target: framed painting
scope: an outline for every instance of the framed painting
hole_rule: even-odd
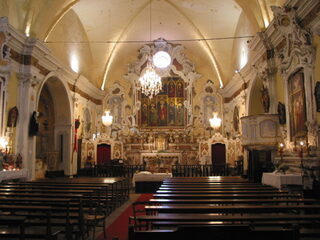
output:
[[[162,88],[161,92],[157,95],[150,99],[150,98],[141,93],[140,92],[141,105],[141,109],[139,115],[139,126],[143,128],[158,127],[164,127],[162,128],[171,127],[184,127],[186,124],[186,109],[184,105],[185,97],[185,84],[183,80],[179,77],[168,77],[162,79]]]
[[[306,110],[305,92],[304,85],[304,74],[302,70],[299,71],[291,75],[289,79],[289,99],[291,103],[291,109],[292,117],[290,121],[291,135],[294,139],[297,138],[305,136],[307,132],[306,121],[307,121]]]

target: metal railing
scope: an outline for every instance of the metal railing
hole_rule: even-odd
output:
[[[228,165],[221,165],[217,166],[209,165],[173,165],[172,168],[172,173],[174,177],[192,177],[213,176],[228,176],[229,172]]]
[[[145,171],[145,165],[94,165],[96,166],[78,169],[77,175],[80,176],[104,177],[127,177],[131,178],[135,172],[140,171]]]

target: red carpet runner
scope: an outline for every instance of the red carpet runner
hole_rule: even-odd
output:
[[[133,213],[131,205],[128,207],[122,212],[119,216],[107,229],[107,239],[105,240],[111,240],[115,237],[116,237],[120,240],[128,240],[128,230],[129,216],[133,216]],[[141,196],[135,201],[146,201],[152,198],[153,194],[141,194]],[[105,239],[104,238],[103,233],[96,239],[101,240]]]

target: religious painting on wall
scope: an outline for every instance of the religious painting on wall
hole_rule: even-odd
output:
[[[305,93],[304,84],[304,76],[303,71],[299,71],[295,73],[289,78],[289,97],[291,104],[292,102],[291,109],[292,114],[291,123],[291,135],[293,138],[305,136],[307,129],[305,124],[307,120],[306,113]]]
[[[234,131],[237,132],[239,131],[239,110],[237,106],[234,107],[233,118],[233,123]]]
[[[139,116],[139,125],[142,127],[181,127],[185,126],[185,120],[186,110],[184,105],[185,97],[185,83],[181,78],[177,77],[170,77],[166,78],[162,78],[162,91],[151,99],[143,94],[140,94],[141,104],[141,108]]]

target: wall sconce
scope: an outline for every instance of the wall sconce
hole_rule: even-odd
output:
[[[8,140],[7,141],[6,137],[0,137],[0,149],[3,151],[7,152]]]
[[[220,128],[221,124],[221,120],[222,122],[221,118],[220,118],[216,115],[218,114],[214,112],[213,114],[213,118],[210,118],[209,120],[211,128],[216,129]]]
[[[110,111],[105,111],[105,113],[102,117],[102,121],[103,125],[105,125],[107,127],[111,125],[113,120],[113,116],[110,115]]]

